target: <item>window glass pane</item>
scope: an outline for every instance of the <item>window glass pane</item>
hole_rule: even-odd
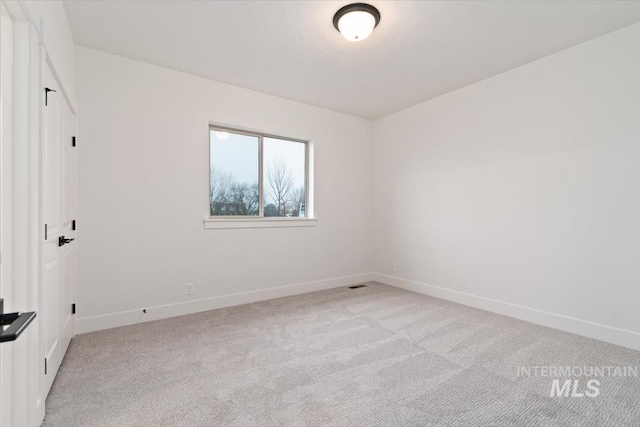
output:
[[[297,217],[306,217],[305,196],[305,183],[306,165],[305,144],[291,141],[265,137],[263,141],[264,195],[264,216]]]
[[[257,216],[259,212],[259,138],[234,133],[210,130],[210,216]]]

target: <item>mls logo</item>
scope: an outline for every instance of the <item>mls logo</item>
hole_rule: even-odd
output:
[[[565,381],[561,388],[560,379],[554,379],[551,388],[550,397],[558,396],[559,397],[569,397],[571,392],[571,397],[576,397],[580,398],[585,397],[594,397],[598,396],[600,392],[599,388],[600,384],[599,380],[593,379],[589,380],[586,385],[586,389],[580,389],[580,380],[565,380]]]

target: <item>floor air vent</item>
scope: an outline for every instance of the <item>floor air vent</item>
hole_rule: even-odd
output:
[[[360,288],[367,287],[366,285],[362,284],[359,285],[351,286],[350,285],[349,289],[356,289]]]

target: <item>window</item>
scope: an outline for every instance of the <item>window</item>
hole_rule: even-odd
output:
[[[277,217],[299,219],[308,217],[309,153],[309,145],[307,141],[298,140],[214,126],[210,126],[210,210],[209,214],[211,219],[229,219]]]

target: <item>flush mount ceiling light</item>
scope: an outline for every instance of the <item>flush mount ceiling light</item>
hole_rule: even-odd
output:
[[[343,7],[336,12],[333,19],[333,25],[347,40],[357,42],[365,39],[369,36],[380,21],[381,16],[379,11],[374,7],[368,4],[360,3],[355,3]]]

